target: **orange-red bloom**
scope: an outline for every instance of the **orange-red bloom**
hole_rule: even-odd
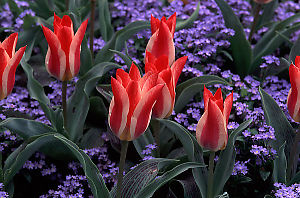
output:
[[[291,85],[291,88],[288,95],[287,102],[287,107],[290,115],[293,119],[294,121],[299,122],[300,122],[300,78],[300,56],[296,56],[295,63],[294,65],[292,62],[289,68],[289,73]]]
[[[111,76],[111,81],[112,91],[114,95],[110,104],[109,111],[108,121],[112,132],[122,140],[130,141],[135,139],[141,135],[147,128],[149,124],[152,112],[152,109],[160,93],[164,86],[163,84],[157,84],[158,74],[150,72],[145,74],[142,79],[136,65],[132,63],[129,74],[122,69],[118,69],[116,75],[116,79]]]
[[[80,67],[80,52],[81,48],[80,46],[84,36],[88,21],[89,20],[85,20],[80,26],[75,35],[74,34],[72,21],[70,17],[65,14],[62,19],[54,14],[54,20],[53,24],[54,28],[54,32],[47,28],[42,25],[42,28],[45,36],[48,43],[48,49],[47,54],[45,60],[45,64],[48,72],[53,76],[62,81],[67,81],[71,79],[78,74]]]
[[[15,53],[15,49],[17,42],[18,37],[18,33],[13,33],[1,43],[0,41],[0,96],[0,100],[1,100],[8,96],[12,91],[14,85],[15,79],[15,75],[16,69],[19,64],[24,53],[26,48],[26,46],[25,46],[21,48]]]
[[[233,100],[233,93],[227,96],[223,105],[223,100],[222,93],[220,87],[217,91],[214,96],[204,85],[204,97],[203,95],[204,100],[205,110],[197,125],[196,132],[196,137],[199,144],[204,148],[213,151],[223,150],[226,147],[228,139],[227,128],[228,121],[232,106]]]
[[[173,40],[176,24],[176,14],[175,12],[172,16],[171,15],[167,21],[165,17],[164,17],[160,20],[156,18],[151,15],[151,27],[152,35],[146,47],[146,51],[150,52],[157,58],[162,55],[164,55],[168,56],[169,60],[169,64],[170,66],[174,63],[175,59],[175,49]]]
[[[149,72],[158,73],[158,83],[165,83],[166,85],[161,92],[153,109],[153,117],[158,118],[165,118],[171,115],[174,107],[175,97],[175,89],[178,79],[187,60],[187,56],[182,57],[177,60],[173,63],[171,67],[169,65],[169,61],[168,56],[164,55],[160,56],[157,58],[150,52],[146,51],[145,66],[145,73]]]

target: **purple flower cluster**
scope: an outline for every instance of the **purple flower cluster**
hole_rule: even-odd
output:
[[[248,173],[248,169],[246,165],[250,160],[250,159],[246,161],[236,161],[234,167],[232,174],[232,175],[236,175],[240,174],[245,175]]]
[[[275,183],[274,185],[276,188],[276,190],[274,194],[276,198],[293,198],[300,197],[300,184],[294,184],[290,186],[286,186],[285,184],[279,183]]]
[[[0,183],[0,197],[3,198],[9,198],[9,197],[8,193],[4,191],[4,187],[3,183]]]

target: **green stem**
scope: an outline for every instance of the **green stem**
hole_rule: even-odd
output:
[[[65,0],[65,6],[67,12],[69,9],[69,0]]]
[[[90,27],[90,49],[92,57],[93,59],[94,55],[93,47],[94,33],[94,28],[95,12],[95,5],[96,1],[95,0],[91,0],[91,12]]]
[[[251,44],[252,37],[255,31],[256,25],[257,22],[259,17],[259,13],[262,7],[262,4],[256,4],[254,19],[252,25],[248,40],[250,43]]]
[[[296,156],[298,152],[298,144],[300,140],[300,125],[299,127],[294,140],[290,153],[289,162],[288,160],[287,176],[287,182],[289,182],[290,181],[292,176],[293,176],[293,171],[292,169],[296,159],[297,160],[299,159],[297,158],[296,157]]]
[[[62,106],[63,112],[64,124],[64,128],[67,129],[67,102],[66,104],[67,98],[67,93],[66,95],[67,89],[67,81],[63,81],[62,84]]]
[[[152,126],[154,133],[154,137],[157,147],[157,156],[159,159],[160,155],[160,122],[158,120],[154,119],[152,119]]]
[[[118,179],[117,184],[117,198],[121,198],[122,185],[123,181],[123,174],[124,170],[125,162],[128,146],[128,141],[121,141],[121,152],[120,156],[119,171],[117,179]]]
[[[209,162],[209,173],[208,178],[207,193],[207,198],[212,198],[214,197],[213,192],[213,180],[214,174],[213,176],[214,164],[215,153],[214,151],[210,151]]]

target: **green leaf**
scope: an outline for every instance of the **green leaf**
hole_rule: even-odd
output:
[[[26,140],[31,137],[34,136],[43,134],[51,132],[55,132],[55,129],[54,129],[43,123],[32,120],[28,120],[20,118],[8,118],[0,123],[0,126],[8,129],[14,133],[19,135],[21,137]]]
[[[80,76],[82,76],[88,72],[92,67],[92,57],[90,49],[88,47],[88,42],[86,38],[87,37],[84,37],[81,46],[81,50],[80,59],[81,63],[80,70]]]
[[[265,5],[264,4],[263,13],[259,18],[259,20],[256,26],[256,30],[257,29],[261,27],[270,22],[273,18],[275,9],[277,8],[278,4],[278,0],[274,0],[269,3]]]
[[[288,186],[289,186],[296,183],[300,183],[300,171],[296,173],[292,179],[288,182]]]
[[[284,36],[288,36],[294,32],[300,29],[300,23],[298,23],[294,25],[279,32],[281,34],[276,33],[276,30],[274,37],[270,38],[269,42],[265,43],[265,44],[260,50],[254,57],[253,62],[251,66],[251,71],[254,71],[262,62],[261,56],[262,57],[269,54],[270,54],[276,50],[285,40],[286,39],[282,37]]]
[[[234,167],[236,154],[234,144],[237,138],[243,130],[244,130],[251,124],[252,120],[251,119],[246,121],[239,125],[239,127],[234,130],[229,136],[226,148],[222,151],[221,152],[217,163],[214,172],[214,180],[213,187],[214,197],[221,193],[223,190],[225,184],[231,175],[232,172]]]
[[[274,64],[266,68],[266,76],[276,75],[284,71],[285,70],[287,70],[289,68],[290,64],[286,59],[281,57],[280,59],[280,63],[279,66],[275,65]]]
[[[274,149],[275,149],[278,153],[280,148],[286,141],[287,145],[287,151],[289,151],[292,144],[293,144],[294,130],[293,128],[287,119],[285,115],[274,99],[261,88],[259,88],[259,90],[263,107],[266,124],[272,126],[275,130],[275,134],[276,140],[272,141],[271,144]]]
[[[190,177],[184,180],[175,180],[178,182],[182,185],[184,192],[184,198],[190,198],[201,197],[201,195],[197,185],[195,182],[194,178],[192,177]]]
[[[180,164],[171,170],[166,172],[162,175],[158,177],[157,177],[150,183],[141,190],[136,196],[136,198],[143,198],[152,197],[156,190],[160,188],[163,185],[178,175],[182,173],[191,168],[194,168],[205,167],[205,165],[193,162],[188,162]]]
[[[285,143],[279,148],[278,155],[273,162],[274,163],[273,174],[273,179],[275,183],[286,183],[286,175],[287,163],[284,149],[286,144]]]
[[[264,34],[262,38],[258,41],[253,50],[253,53],[254,57],[257,57],[265,48],[273,39],[276,35],[276,31],[278,31],[280,32],[286,28],[286,26],[290,25],[291,23],[299,18],[300,18],[300,13],[298,13],[282,21],[278,22],[265,34]]]
[[[46,0],[40,0],[36,1],[30,2],[30,7],[36,14],[36,16],[39,16],[45,19],[47,19],[52,16],[53,16],[53,10],[55,10],[53,6],[54,5],[48,2],[50,1]]]
[[[190,161],[193,161],[202,164],[204,164],[202,148],[201,148],[196,139],[188,130],[179,124],[173,121],[162,119],[156,119],[158,120],[168,128],[175,134],[182,144],[186,153],[187,154]],[[193,175],[198,186],[200,190],[202,197],[206,197],[207,176],[207,169],[205,168],[196,168],[191,171],[193,171]]]
[[[158,175],[159,169],[159,163],[166,161],[170,161],[170,159],[156,158],[155,159],[151,159],[143,162],[141,163],[136,167],[127,173],[124,177],[122,185],[122,198],[132,198],[151,181]],[[116,186],[114,186],[110,193],[112,198],[116,197]]]
[[[101,138],[102,133],[98,130],[100,129],[92,128],[86,132],[83,136],[80,143],[81,147],[82,148],[86,149],[90,149],[98,147],[103,146],[104,141],[102,137]]]
[[[289,63],[293,62],[294,64],[296,56],[300,56],[300,34],[297,40],[292,47],[289,55],[289,61],[288,61]]]
[[[66,145],[72,153],[78,160],[81,164],[85,173],[85,175],[88,181],[90,187],[95,198],[110,198],[110,195],[101,174],[100,174],[99,170],[86,153],[77,146],[76,144],[62,136],[58,134],[55,134],[54,137],[56,138]]]
[[[98,17],[99,22],[100,32],[103,39],[106,42],[110,40],[114,32],[113,29],[111,21],[111,18],[109,10],[108,1],[106,0],[98,0],[99,18]]]
[[[98,81],[105,73],[114,68],[116,68],[116,64],[110,63],[102,63],[95,66],[90,70],[81,78],[80,78],[76,84],[75,90],[71,97],[67,100],[67,129],[70,139],[75,142],[78,143],[83,134],[83,129],[86,118],[89,108],[89,99],[88,97],[93,89],[94,89]]]
[[[17,3],[16,2],[12,0],[8,0],[9,9],[10,9],[14,16],[18,16],[22,13],[22,9],[18,7]]]
[[[96,56],[95,63],[97,64],[102,62],[109,61],[111,60],[113,56],[113,52],[108,49],[114,50],[121,51],[124,45],[125,41],[129,39],[131,37],[138,32],[147,28],[150,28],[150,22],[142,21],[136,21],[129,24],[122,29],[116,32],[103,48],[100,50]]]
[[[252,60],[252,50],[250,44],[246,38],[243,27],[238,18],[234,13],[230,6],[223,0],[215,0],[221,11],[225,22],[226,27],[234,30],[235,34],[230,40],[232,52],[232,55],[234,59],[234,63],[238,73],[239,74],[243,76],[247,75],[250,71],[250,68]]]
[[[142,154],[142,151],[145,150],[146,146],[147,145],[156,143],[155,142],[154,138],[150,130],[148,128],[140,137],[134,140],[133,139],[133,143],[134,145],[136,150],[142,159],[143,158],[145,157],[145,154]],[[154,156],[154,153],[156,152],[151,152],[152,156]]]
[[[174,31],[180,31],[178,30],[184,29],[192,25],[193,25],[194,21],[197,20],[199,14],[200,4],[200,0],[197,5],[197,7],[190,17],[187,19],[183,21],[178,21],[176,24],[176,30]]]
[[[269,178],[270,174],[270,173],[271,172],[267,171],[261,169],[259,170],[260,174],[260,175],[263,181],[265,181]]]
[[[182,83],[176,87],[176,101],[174,109],[176,112],[180,112],[190,101],[197,93],[201,93],[204,85],[209,86],[209,85],[218,84],[223,84],[230,85],[229,83],[222,78],[212,75],[203,75],[205,76],[195,77],[186,81]]]

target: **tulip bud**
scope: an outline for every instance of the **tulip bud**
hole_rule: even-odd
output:
[[[289,68],[289,73],[291,85],[291,88],[288,95],[287,100],[287,107],[290,115],[293,119],[296,122],[300,122],[300,96],[299,98],[300,90],[300,56],[297,56],[295,60],[295,64],[292,63]]]
[[[170,116],[173,110],[175,101],[175,88],[179,77],[187,60],[187,56],[182,57],[175,61],[171,67],[169,65],[169,60],[167,56],[163,55],[157,58],[151,53],[146,51],[146,55],[145,72],[147,73],[149,72],[158,73],[158,78],[157,82],[159,83],[166,84],[157,100],[157,101],[153,109],[153,117],[158,118],[165,118]]]
[[[232,106],[233,100],[233,93],[227,96],[223,105],[222,93],[220,87],[217,91],[214,96],[204,85],[204,97],[203,95],[204,100],[205,110],[197,125],[196,132],[196,137],[199,144],[204,148],[212,151],[216,151],[225,149],[228,140],[227,127],[228,121]]]
[[[160,20],[156,18],[151,15],[151,27],[152,35],[146,47],[146,51],[150,52],[157,58],[162,55],[164,55],[168,56],[169,60],[169,64],[170,66],[174,63],[175,59],[175,49],[173,40],[176,24],[176,14],[175,12],[172,16],[171,15],[167,21],[165,17],[164,17]]]
[[[19,64],[24,53],[26,48],[26,46],[25,46],[21,48],[15,53],[15,49],[17,42],[18,37],[18,33],[13,33],[1,43],[0,44],[0,68],[1,66],[0,74],[0,100],[1,100],[8,96],[12,91],[14,85],[15,79],[15,75],[16,69]]]
[[[139,137],[147,128],[149,124],[152,113],[152,109],[158,97],[164,86],[163,84],[157,84],[158,74],[150,72],[145,74],[143,78],[141,78],[139,71],[136,65],[132,63],[129,74],[124,71],[125,70],[119,69],[117,70],[116,79],[112,77],[111,80],[112,91],[114,95],[110,103],[108,121],[112,132],[122,140],[130,141],[135,139]]]
[[[68,81],[78,74],[80,67],[80,57],[81,43],[83,39],[85,32],[87,26],[88,20],[85,20],[81,25],[77,31],[75,35],[74,34],[72,21],[70,17],[65,14],[62,19],[54,13],[54,20],[53,24],[54,28],[54,32],[42,25],[42,28],[45,36],[48,43],[48,49],[45,61],[46,68],[49,74],[53,76],[62,81]]]

